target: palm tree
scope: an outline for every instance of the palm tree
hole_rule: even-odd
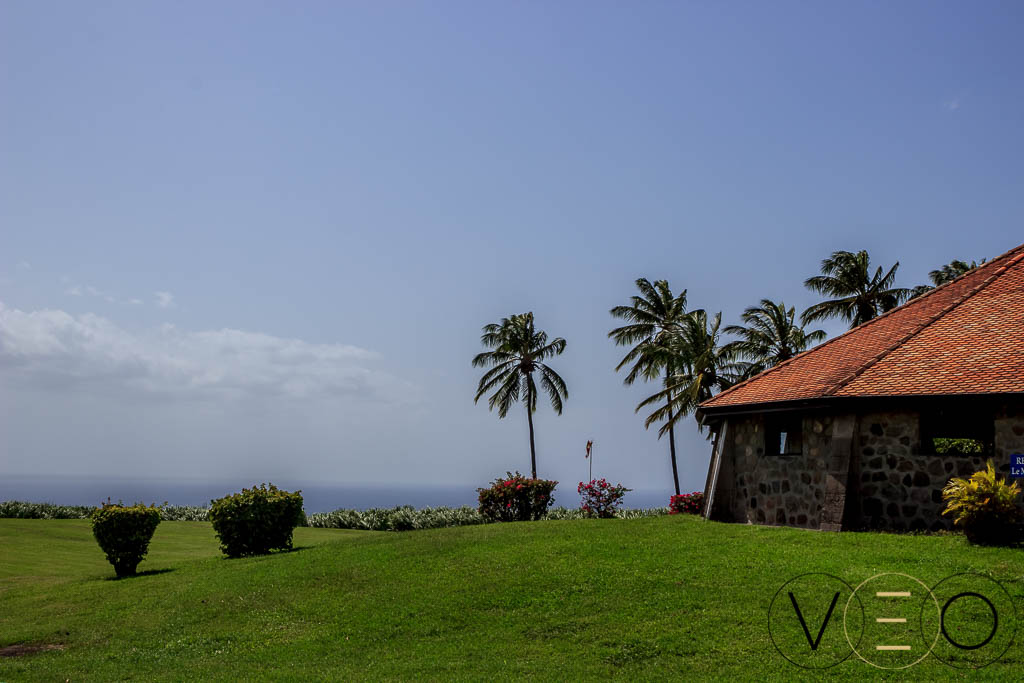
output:
[[[685,316],[681,325],[681,333],[671,338],[665,353],[671,356],[674,373],[665,379],[663,390],[647,398],[637,407],[637,411],[648,406],[664,403],[647,417],[645,426],[664,421],[659,434],[671,430],[680,419],[690,414],[703,402],[714,396],[716,392],[729,388],[741,379],[745,365],[736,362],[734,349],[719,345],[720,338],[721,312],[710,319],[705,311],[698,309]]]
[[[834,317],[839,317],[849,322],[851,329],[899,305],[910,296],[911,290],[893,287],[896,272],[899,266],[898,262],[883,275],[883,268],[879,267],[871,276],[869,257],[865,250],[854,253],[845,251],[836,251],[821,263],[821,275],[808,278],[804,285],[819,293],[834,297],[810,307],[801,316],[802,323],[807,324],[814,321]]]
[[[493,350],[478,354],[472,361],[473,367],[491,367],[480,379],[474,401],[475,403],[487,392],[497,388],[488,401],[489,409],[498,408],[499,418],[505,418],[512,404],[523,398],[526,404],[530,438],[532,478],[537,478],[535,439],[532,415],[536,410],[538,392],[533,373],[540,372],[540,386],[548,396],[555,413],[562,414],[563,400],[568,398],[567,388],[562,378],[542,361],[561,354],[567,345],[564,339],[556,338],[549,343],[546,332],[535,330],[533,312],[503,318],[500,323],[484,325],[481,341],[484,346]]]
[[[938,269],[930,271],[929,275],[932,285],[919,285],[913,288],[911,298],[918,296],[937,287],[952,281],[976,268],[980,265],[985,263],[987,259],[983,259],[980,263],[972,260],[969,264],[961,260],[954,260]]]
[[[744,358],[750,361],[743,375],[745,379],[755,375],[794,356],[826,338],[826,333],[821,330],[807,331],[795,322],[795,307],[786,308],[784,303],[762,298],[759,306],[746,308],[741,318],[746,325],[731,325],[724,328],[725,333],[740,336],[739,340],[731,342],[725,346],[737,357]]]
[[[613,307],[609,312],[613,317],[628,321],[628,324],[609,331],[608,336],[621,346],[633,345],[616,367],[616,371],[633,364],[623,382],[628,386],[633,384],[639,376],[648,381],[663,376],[667,379],[673,372],[672,355],[665,352],[672,337],[679,335],[686,308],[686,289],[674,297],[666,280],[657,280],[652,284],[644,277],[634,281],[641,295],[631,297],[630,305]],[[680,493],[674,434],[674,427],[668,430],[673,479],[676,495]],[[670,396],[666,401],[667,405],[671,402]],[[668,415],[671,421],[671,408]]]

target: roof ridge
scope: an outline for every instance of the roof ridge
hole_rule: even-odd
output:
[[[971,275],[978,275],[983,269],[987,269],[1000,264],[1000,273],[1005,270],[1005,266],[1015,262],[1024,256],[1024,244],[1021,244],[982,264],[953,280],[933,288],[909,301],[819,344],[812,348],[802,352],[785,361],[774,366],[717,394],[700,405],[708,404],[725,395],[732,393],[740,388],[792,363],[798,359],[822,349],[855,332],[864,329],[891,314],[902,309],[912,302],[920,302],[935,293]],[[825,396],[830,394],[854,378],[850,377],[841,384],[825,392]],[[1004,263],[1000,262],[1018,251],[1022,253]],[[869,362],[865,369],[875,364],[881,357]],[[888,348],[881,356],[887,355],[893,348]],[[913,334],[917,334],[928,325],[924,325]],[[973,290],[970,295],[963,297],[961,301],[973,294]],[[988,285],[987,278],[984,286]]]
[[[1006,271],[1007,266],[1020,259],[1024,254],[1023,252],[1001,266],[993,273],[971,288],[960,297],[921,323],[912,331],[895,342],[862,365],[848,376],[839,381],[831,388],[825,391],[823,396],[832,396],[851,382],[875,365],[892,352],[922,332],[936,321],[961,305],[987,287]],[[960,279],[956,278],[947,285]]]

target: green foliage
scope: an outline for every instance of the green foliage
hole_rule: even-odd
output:
[[[948,506],[942,514],[953,515],[955,524],[961,526],[969,540],[974,543],[988,545],[1008,544],[1015,541],[1016,525],[1020,522],[1022,514],[1017,502],[1021,492],[1018,482],[1007,483],[1005,479],[998,477],[993,462],[989,459],[985,469],[974,473],[968,479],[952,478],[943,489],[943,497]]]
[[[493,390],[488,400],[489,409],[498,409],[499,418],[504,418],[512,405],[522,399],[526,405],[530,436],[532,477],[537,477],[536,452],[532,416],[537,408],[538,388],[534,378],[534,371],[540,374],[540,389],[546,393],[556,414],[561,414],[564,400],[569,397],[565,381],[543,361],[563,353],[566,346],[565,339],[557,338],[549,342],[546,332],[535,329],[533,312],[503,318],[499,324],[484,325],[480,343],[493,350],[479,354],[472,359],[472,367],[489,367],[479,382],[474,402]]]
[[[661,378],[668,380],[675,372],[676,356],[668,351],[672,340],[681,333],[683,321],[686,315],[686,289],[674,296],[667,280],[657,280],[653,284],[645,278],[639,278],[634,282],[641,296],[633,295],[628,306],[616,306],[609,311],[613,317],[626,321],[626,325],[611,330],[608,335],[618,346],[632,346],[616,367],[616,372],[631,364],[632,366],[623,381],[629,387],[639,378],[649,381]],[[675,447],[673,415],[671,409],[667,413],[670,455],[675,491],[679,492],[679,481]],[[670,395],[666,400],[667,405],[670,401]],[[649,419],[645,427],[652,423]]]
[[[940,438],[932,438],[933,447],[936,454],[980,454],[984,452],[985,447],[984,443],[974,439],[966,438]]]
[[[49,503],[36,503],[21,501],[2,501],[0,505],[0,518],[23,519],[89,519],[95,507],[90,506],[66,506]]]
[[[130,507],[108,502],[95,509],[91,515],[93,535],[105,554],[107,559],[113,566],[118,577],[130,576],[135,574],[138,565],[146,555],[150,541],[157,526],[161,521],[159,508],[152,506],[148,506],[138,503]]]
[[[328,513],[312,514],[308,516],[308,526],[316,528],[352,529],[375,531],[401,531],[440,528],[482,524],[488,521],[475,509],[465,505],[457,508],[439,507],[415,509],[411,506],[399,506],[392,508],[373,508],[365,510],[341,509]]]
[[[647,398],[637,406],[637,411],[647,406],[659,406],[646,418],[645,427],[660,421],[664,423],[659,432],[660,436],[668,432],[677,422],[693,412],[703,402],[711,398],[716,392],[729,388],[741,379],[744,368],[743,364],[735,363],[735,350],[726,345],[720,345],[721,312],[710,318],[705,310],[698,309],[683,317],[679,332],[668,339],[667,347],[662,351],[671,358],[672,374],[665,379],[663,390]]]
[[[67,506],[48,503],[39,503],[20,501],[1,501],[0,506],[0,518],[27,519],[89,519],[95,508],[90,506]],[[159,507],[161,521],[208,521],[209,508],[196,506],[174,506],[165,504]]]
[[[851,329],[899,305],[912,294],[911,290],[893,287],[898,266],[898,262],[883,274],[883,267],[878,267],[872,275],[869,256],[865,250],[854,253],[846,251],[836,251],[821,263],[821,275],[811,277],[805,280],[805,286],[818,293],[834,297],[810,307],[802,314],[801,319],[804,324],[819,320],[837,317],[849,322]]]
[[[825,339],[826,335],[822,330],[807,331],[796,322],[795,307],[786,308],[785,303],[762,299],[759,306],[747,308],[741,317],[745,325],[731,325],[724,328],[725,333],[735,335],[741,338],[726,345],[737,357],[744,358],[749,362],[743,373],[743,379],[748,378],[789,359]]]
[[[477,489],[479,503],[478,512],[489,521],[534,521],[543,518],[553,501],[552,493],[558,482],[534,478],[527,478],[518,472],[514,474],[507,472],[505,477],[499,477],[487,488]]]
[[[228,557],[239,557],[266,554],[273,550],[291,550],[293,529],[305,522],[301,492],[287,492],[272,485],[262,485],[211,501],[209,518],[220,541],[222,550]]]

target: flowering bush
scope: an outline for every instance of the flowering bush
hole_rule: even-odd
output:
[[[612,486],[604,478],[591,480],[589,483],[579,482],[578,491],[581,497],[581,509],[587,517],[608,518],[615,517],[618,509],[626,492],[631,491],[620,484]]]
[[[500,477],[492,482],[491,487],[478,489],[479,513],[490,521],[531,521],[541,519],[546,513],[547,509],[553,502],[552,492],[558,482],[549,480],[527,478],[518,472],[514,474],[507,472],[505,477]]]
[[[703,492],[697,491],[688,494],[673,495],[670,500],[669,513],[674,514],[684,513],[689,514],[700,514],[703,512],[704,498]]]

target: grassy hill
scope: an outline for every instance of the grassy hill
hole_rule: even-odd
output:
[[[961,537],[823,533],[703,522],[690,516],[628,520],[597,520],[492,525],[400,533],[297,529],[295,552],[241,560],[222,559],[208,523],[164,522],[157,531],[139,577],[117,581],[90,534],[88,522],[75,520],[0,520],[0,648],[16,644],[54,645],[60,648],[0,660],[0,681],[26,680],[351,679],[502,679],[522,677],[551,680],[615,677],[634,679],[812,679],[776,653],[767,630],[767,611],[774,594],[787,579],[812,570],[838,575],[854,585],[880,572],[905,572],[931,585],[954,572],[979,571],[998,579],[1019,603],[1024,595],[1024,551],[969,547]],[[1017,680],[1024,669],[1024,649],[1015,643],[1001,660],[967,677],[985,680]],[[962,678],[966,674],[930,658],[905,673],[917,680]],[[838,678],[877,680],[883,672],[853,658],[828,671]]]

